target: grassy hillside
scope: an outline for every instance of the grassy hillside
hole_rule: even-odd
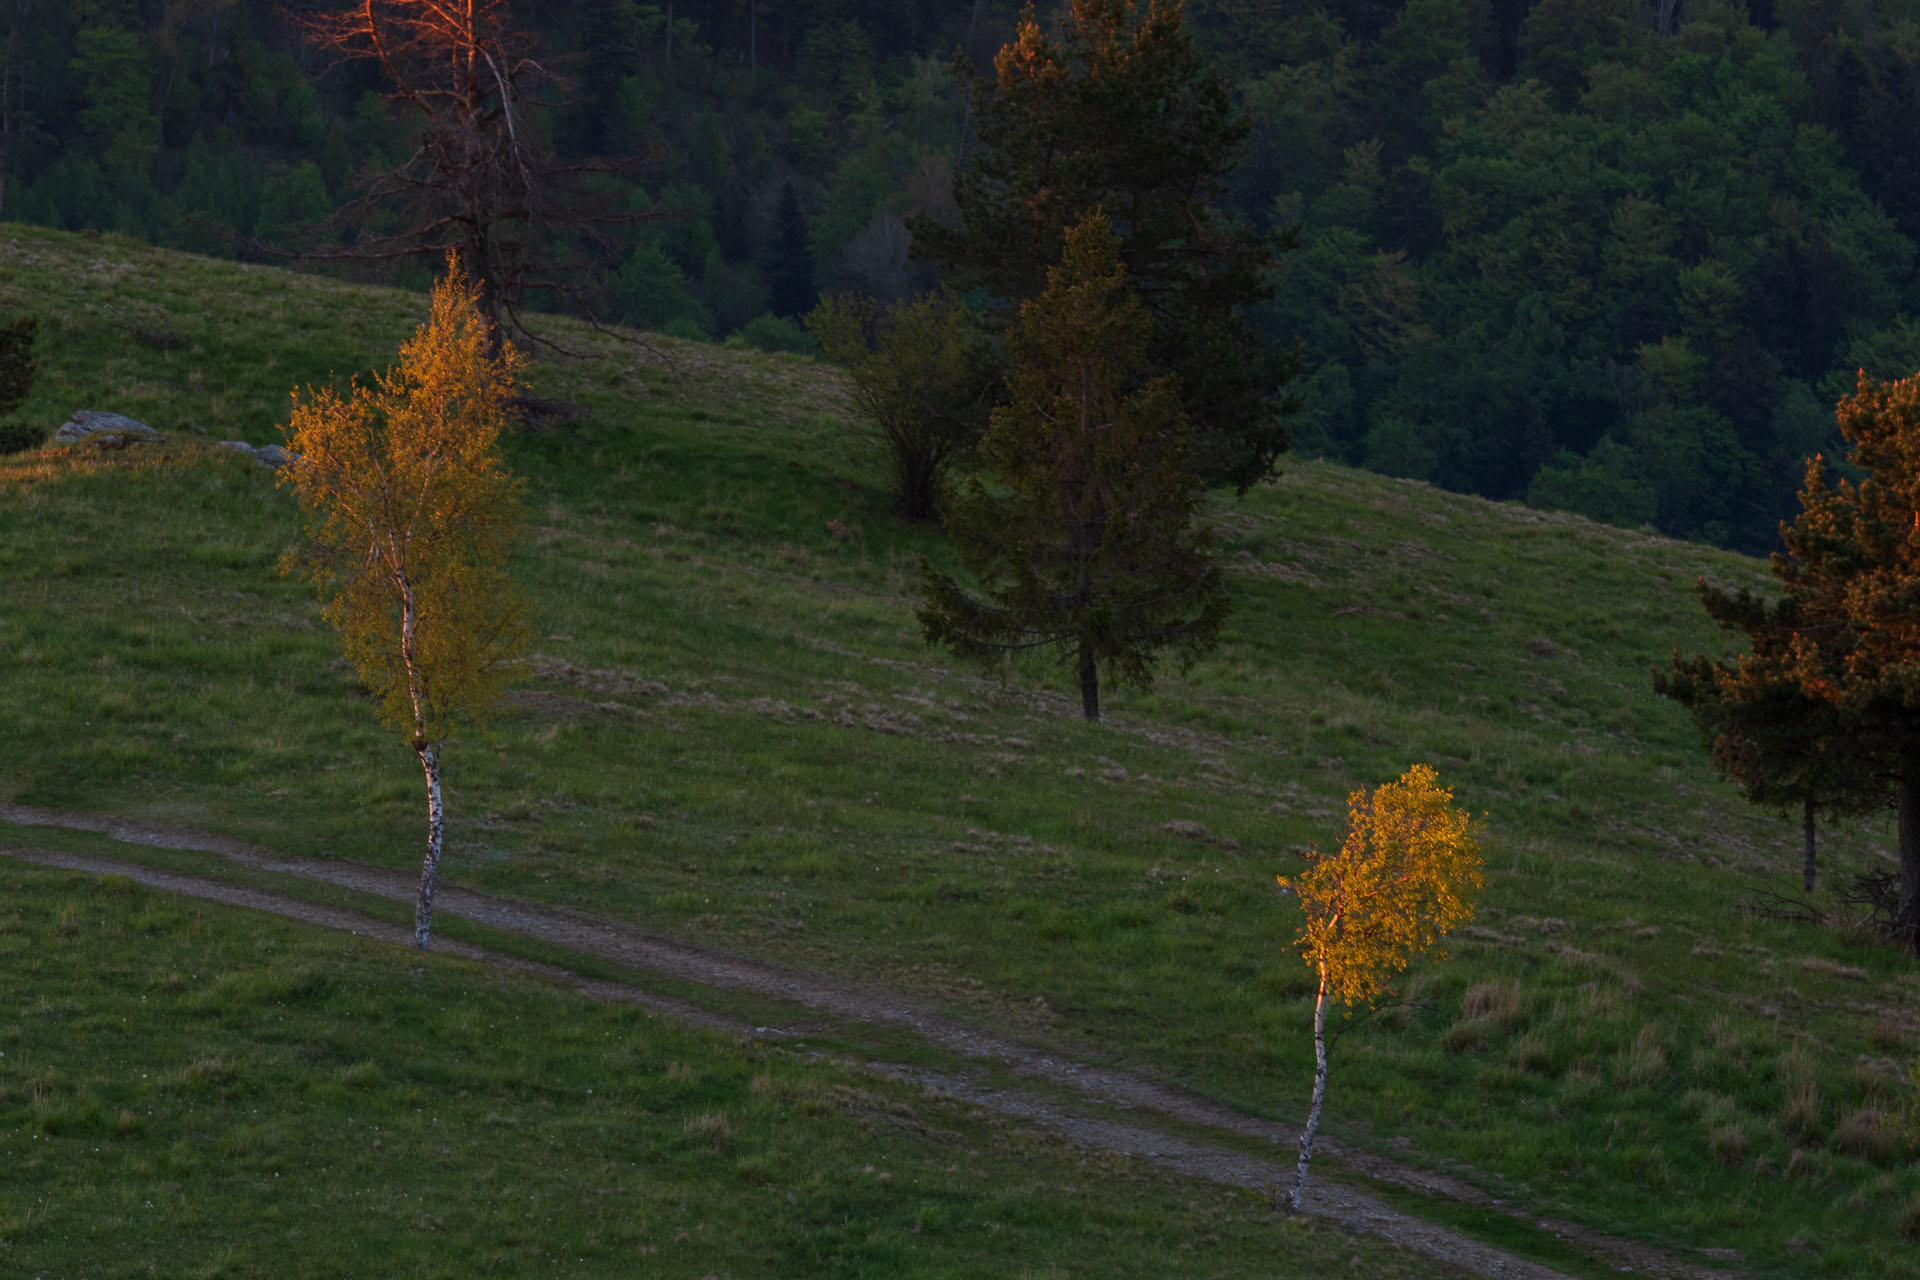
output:
[[[1309,989],[1272,876],[1297,869],[1304,846],[1338,840],[1345,793],[1427,760],[1490,825],[1490,878],[1478,926],[1406,984],[1414,1002],[1366,1021],[1339,1042],[1328,1123],[1346,1141],[1447,1167],[1526,1207],[1773,1274],[1916,1274],[1904,1233],[1920,1227],[1903,1070],[1920,1045],[1920,995],[1911,961],[1840,932],[1766,920],[1742,908],[1753,886],[1797,869],[1797,833],[1716,783],[1682,714],[1649,693],[1648,667],[1673,649],[1718,645],[1690,592],[1696,575],[1759,584],[1764,566],[1724,553],[1310,463],[1215,513],[1238,604],[1221,649],[1186,678],[1110,702],[1110,724],[1082,725],[1058,670],[1038,661],[982,676],[923,648],[910,621],[915,557],[948,558],[936,533],[889,517],[878,457],[850,429],[832,371],[787,358],[667,342],[669,360],[589,334],[568,334],[600,358],[536,369],[536,390],[580,402],[584,418],[513,442],[535,518],[518,570],[535,598],[541,638],[523,684],[490,727],[449,746],[450,879],[895,987],[1081,1059],[1134,1065],[1258,1115],[1298,1116],[1310,1081]],[[383,364],[423,311],[419,298],[7,226],[0,230],[0,313],[29,306],[42,316],[44,373],[27,410],[52,424],[77,407],[123,410],[175,434],[164,450],[91,458],[50,451],[0,461],[0,743],[0,800],[187,823],[301,855],[416,866],[424,819],[410,754],[376,725],[308,595],[274,569],[293,531],[292,503],[262,468],[204,447],[201,434],[270,440],[289,387]],[[1878,829],[1828,841],[1828,882],[1878,859]]]
[[[395,948],[108,881],[24,870],[0,864],[0,946],[9,994],[24,995],[0,1042],[0,1270],[10,1275],[335,1276],[607,1275],[744,1276],[1054,1275],[1049,1260],[1070,1257],[1101,1275],[1165,1276],[1201,1264],[1216,1275],[1325,1274],[1360,1259],[1372,1275],[1428,1275],[1386,1248],[1323,1226],[1276,1225],[1261,1200],[1146,1172],[1127,1159],[1088,1155],[1022,1127],[987,1123],[965,1103],[585,999],[444,957],[412,965]]]

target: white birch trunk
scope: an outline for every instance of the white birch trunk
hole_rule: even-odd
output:
[[[438,862],[442,852],[444,824],[439,755],[436,743],[421,743],[417,749],[426,778],[429,822],[428,846],[423,865],[417,897],[414,927],[414,941],[417,948],[425,950],[430,948],[430,925]]]
[[[1296,1174],[1288,1199],[1290,1211],[1297,1214],[1301,1211],[1303,1195],[1323,1104],[1327,1074],[1327,1060],[1325,1038],[1325,1018],[1327,1002],[1327,976],[1323,965],[1321,969],[1314,1019],[1314,1040],[1316,1060],[1316,1072],[1309,1113],[1301,1136]]]

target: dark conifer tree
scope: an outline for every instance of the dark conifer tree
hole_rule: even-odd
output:
[[[1106,209],[1120,238],[1119,259],[1151,322],[1147,351],[1152,366],[1176,372],[1196,440],[1191,463],[1207,482],[1245,488],[1265,477],[1289,439],[1275,400],[1292,367],[1251,328],[1241,309],[1271,295],[1267,272],[1292,238],[1230,223],[1215,207],[1251,129],[1220,77],[1205,65],[1183,25],[1181,0],[1073,0],[1062,40],[1047,35],[1029,6],[1014,38],[995,56],[995,80],[972,80],[978,147],[953,182],[960,222],[948,227],[927,216],[912,223],[918,253],[939,264],[955,289],[984,288],[995,302],[988,321],[1008,325],[1020,303],[1037,295],[1061,256],[1066,232],[1097,207]]]
[[[967,566],[985,587],[978,597],[922,561],[926,602],[917,612],[926,639],[972,657],[1051,647],[1075,663],[1086,720],[1098,721],[1100,669],[1134,688],[1150,687],[1155,661],[1169,648],[1188,666],[1215,644],[1230,604],[1205,530],[1193,526],[1201,485],[1190,465],[1191,430],[1181,409],[1177,375],[1147,376],[1151,322],[1140,300],[1128,290],[1111,221],[1099,211],[1066,233],[1063,259],[1038,297],[1024,305],[1009,344],[1014,363],[1010,402],[995,410],[979,451],[992,488],[976,476],[959,488],[946,521]]]
[[[818,299],[809,229],[795,186],[789,182],[784,185],[777,211],[765,269],[770,309],[775,315],[797,318],[811,310]]]
[[[581,90],[577,114],[583,147],[590,153],[607,154],[619,151],[627,140],[610,136],[610,125],[623,80],[634,75],[641,65],[641,37],[638,19],[632,0],[583,0],[577,12],[582,36]]]
[[[1821,637],[1839,634],[1846,625],[1829,600],[1792,594],[1770,603],[1743,589],[1730,592],[1701,581],[1698,588],[1704,606],[1717,625],[1747,637],[1749,652],[1732,661],[1674,655],[1670,672],[1655,672],[1655,690],[1685,705],[1705,738],[1717,767],[1757,805],[1800,813],[1803,835],[1803,886],[1810,892],[1816,884],[1817,817],[1839,818],[1882,808],[1891,796],[1889,762],[1865,757],[1868,745],[1855,737],[1840,709],[1803,687],[1819,670]]]
[[[10,414],[25,401],[37,373],[38,368],[33,346],[37,328],[37,317],[23,316],[0,327],[0,417]]]
[[[1855,394],[1840,401],[1837,416],[1851,464],[1866,474],[1858,483],[1843,478],[1830,487],[1826,463],[1818,455],[1808,464],[1798,519],[1782,531],[1787,551],[1772,558],[1784,595],[1776,607],[1708,592],[1709,606],[1754,637],[1755,651],[1719,673],[1678,663],[1671,685],[1676,692],[1697,689],[1703,675],[1714,682],[1704,725],[1721,716],[1734,733],[1736,752],[1748,755],[1756,799],[1792,797],[1824,807],[1866,804],[1891,795],[1897,815],[1900,885],[1894,932],[1910,948],[1920,947],[1920,515],[1920,377],[1883,383],[1862,374]]]

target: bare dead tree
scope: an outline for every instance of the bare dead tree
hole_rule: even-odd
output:
[[[895,213],[881,213],[870,220],[851,240],[843,257],[841,275],[854,292],[872,297],[884,308],[911,296],[915,290],[917,270],[910,257],[912,238],[903,220]]]
[[[543,292],[564,297],[592,321],[578,274],[556,248],[562,237],[582,238],[603,248],[618,247],[608,228],[673,215],[671,211],[625,212],[595,188],[595,178],[616,177],[639,169],[647,157],[604,158],[559,162],[543,148],[529,117],[545,93],[563,99],[567,85],[538,57],[533,34],[512,25],[505,0],[356,0],[345,12],[289,15],[313,46],[340,62],[375,61],[392,86],[386,96],[396,111],[412,115],[420,129],[414,152],[395,167],[362,172],[359,194],[318,227],[320,239],[291,251],[305,260],[379,261],[415,257],[442,258],[452,249],[478,284],[480,310],[497,336],[503,320],[516,334],[552,349],[553,343],[530,331],[521,314],[528,293]],[[398,227],[380,220],[399,210]]]

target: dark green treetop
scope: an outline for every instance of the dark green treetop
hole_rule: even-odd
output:
[[[1268,272],[1292,238],[1232,223],[1215,207],[1251,129],[1221,79],[1203,62],[1184,26],[1180,0],[1072,0],[1061,40],[1045,34],[1031,6],[995,60],[995,79],[971,81],[978,143],[952,185],[960,222],[949,227],[928,216],[912,222],[916,252],[940,265],[949,284],[960,290],[982,289],[994,299],[988,321],[1008,325],[1020,303],[1039,294],[1070,230],[1097,207],[1106,209],[1118,236],[1120,262],[1149,319],[1147,353],[1154,366],[1178,373],[1183,407],[1195,430],[1192,465],[1207,483],[1245,488],[1267,476],[1289,439],[1275,399],[1292,366],[1251,328],[1241,310],[1272,295]]]
[[[797,318],[809,311],[816,303],[817,295],[810,231],[798,194],[792,182],[787,182],[783,187],[775,218],[773,235],[769,245],[766,272],[769,295],[769,309],[774,315]]]

